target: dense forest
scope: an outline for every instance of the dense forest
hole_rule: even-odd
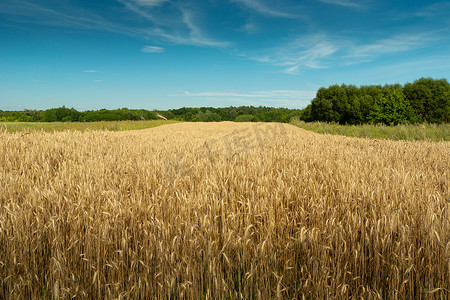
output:
[[[302,110],[298,109],[244,106],[238,107],[216,108],[211,107],[191,108],[186,107],[164,111],[152,111],[141,109],[137,110],[124,108],[113,110],[102,109],[97,111],[86,111],[80,112],[72,108],[67,108],[65,106],[58,108],[54,108],[46,110],[0,111],[0,121],[19,122],[82,122],[105,121],[134,120],[152,120],[159,119],[159,115],[167,119],[194,122],[241,121],[239,122],[289,122],[292,117],[300,117]]]
[[[387,125],[403,123],[448,123],[450,112],[450,86],[446,79],[421,78],[413,83],[408,83],[403,86],[397,84],[380,86],[376,85],[357,87],[353,85],[334,85],[327,88],[320,88],[311,103],[302,112],[302,119],[306,121],[314,121],[335,122],[341,124],[383,123]]]
[[[114,110],[78,111],[73,108],[62,107],[45,110],[0,111],[0,121],[19,122],[82,122],[128,120],[153,120],[162,117],[182,121],[199,122],[233,121],[240,122],[282,122],[287,123],[294,117],[307,122],[314,121],[334,122],[341,124],[347,124],[382,123],[388,125],[393,125],[401,123],[448,123],[450,114],[450,85],[446,79],[422,78],[402,86],[401,84],[360,86],[350,85],[333,85],[327,88],[320,88],[311,103],[305,109],[295,109],[247,106],[219,108],[209,107],[172,109],[165,111],[123,108]]]

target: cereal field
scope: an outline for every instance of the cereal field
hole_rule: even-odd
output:
[[[177,123],[139,131],[31,132],[0,133],[0,299],[61,299],[77,298],[114,299],[345,299],[352,298],[377,299],[448,298],[450,294],[450,142],[412,142],[363,139],[317,134],[287,124],[223,123]]]

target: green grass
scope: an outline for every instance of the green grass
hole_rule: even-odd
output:
[[[341,125],[333,123],[315,122],[307,123],[294,119],[290,123],[301,128],[315,132],[325,134],[341,135],[345,136],[378,139],[401,140],[407,140],[411,141],[416,140],[441,141],[450,141],[450,124],[416,124],[418,125],[406,124],[393,126],[377,125],[372,125],[368,124],[362,125]]]
[[[434,124],[404,125],[391,126],[377,125],[341,125],[333,123],[316,122],[308,123],[293,119],[291,124],[307,130],[319,133],[357,137],[396,140],[413,140],[450,141],[450,124],[442,124],[438,125]],[[112,121],[88,122],[0,122],[0,130],[5,130],[9,132],[37,130],[50,131],[59,131],[72,130],[77,131],[98,130],[117,131],[145,129],[167,124],[176,123],[180,121],[168,120],[150,120],[148,121]]]
[[[75,131],[100,130],[114,131],[135,130],[150,128],[162,125],[176,123],[179,121],[165,120],[150,120],[146,121],[112,121],[90,122],[0,122],[0,130],[6,130],[7,132],[26,131],[34,130],[38,131],[42,130],[51,132],[56,131],[62,131],[71,130]]]

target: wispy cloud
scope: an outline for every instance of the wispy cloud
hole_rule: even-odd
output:
[[[242,56],[264,63],[268,63],[278,67],[283,67],[283,72],[289,74],[296,74],[300,73],[302,69],[314,69],[327,68],[336,56],[338,52],[344,48],[345,41],[335,38],[330,37],[325,34],[314,34],[296,38],[289,42],[274,48],[260,51],[247,55],[243,54]]]
[[[2,0],[0,7],[0,21],[14,22],[30,23],[48,26],[71,28],[83,30],[96,30],[112,32],[140,38],[156,38],[159,42],[200,46],[217,47],[227,47],[230,43],[212,38],[207,33],[207,27],[200,26],[197,22],[195,14],[201,14],[195,9],[188,10],[186,5],[172,4],[162,11],[158,11],[165,3],[170,4],[171,0],[116,0],[123,5],[124,10],[120,18],[110,19],[102,15],[97,11],[88,11],[64,1],[54,5],[37,4],[27,0]],[[132,22],[128,21],[132,15],[141,17]]]
[[[234,2],[242,4],[251,9],[265,16],[273,17],[286,18],[297,18],[300,16],[295,14],[294,14],[272,7],[268,4],[261,0],[233,0]],[[272,2],[274,1],[270,2],[268,3],[274,3]]]
[[[363,45],[358,45],[350,48],[348,52],[348,56],[355,59],[362,58],[375,58],[385,54],[390,54],[404,52],[426,47],[432,42],[440,39],[432,33],[428,32],[429,33],[407,34],[401,34],[392,36],[386,39],[382,39],[374,42]]]
[[[191,10],[184,8],[180,8],[183,16],[183,21],[184,23],[190,31],[189,36],[190,42],[195,45],[206,46],[219,47],[225,47],[230,45],[230,42],[217,41],[206,36],[204,30],[196,23],[196,19],[195,13]]]
[[[165,49],[161,47],[153,46],[146,46],[140,50],[143,52],[150,53],[161,53],[165,51]]]
[[[127,9],[132,12],[149,21],[153,22],[157,24],[159,20],[146,10],[145,5],[143,5],[138,2],[134,1],[122,0],[118,0],[118,2],[122,4]]]
[[[2,19],[10,22],[14,22],[36,24],[54,27],[61,27],[86,30],[98,30],[130,35],[134,35],[134,31],[116,22],[110,22],[106,20],[101,16],[91,12],[69,4],[69,2],[58,2],[58,5],[53,6],[41,4],[36,4],[31,1],[19,0],[2,0],[0,7],[0,15],[2,15]]]
[[[233,102],[242,104],[259,105],[267,105],[281,107],[299,107],[306,106],[315,96],[316,92],[314,91],[281,90],[272,90],[268,91],[258,91],[246,93],[242,93],[233,91],[229,92],[190,92],[188,91],[181,93],[169,95],[175,97],[191,97],[205,99],[209,101],[228,102]]]
[[[194,93],[187,91],[183,93],[175,94],[169,96],[176,96],[199,97],[232,97],[255,98],[270,98],[277,99],[284,98],[282,99],[291,98],[308,98],[315,95],[315,92],[311,91],[306,91],[284,90],[273,90],[269,91],[258,91],[247,93],[241,93],[233,91],[229,92],[194,92]]]
[[[354,8],[362,8],[362,6],[361,1],[342,0],[317,0],[324,3],[330,4],[347,7]]]
[[[287,58],[294,58],[293,62],[294,66],[300,67],[303,66],[314,69],[323,68],[327,67],[325,60],[330,57],[338,51],[339,46],[332,42],[325,39],[321,40],[316,40],[311,43],[309,48],[305,49],[300,48],[300,51],[296,51],[296,47],[304,47],[302,42],[297,46],[296,44],[291,53],[286,53]]]
[[[171,3],[167,0],[118,0],[127,9],[131,12],[145,19],[147,22],[144,27],[138,29],[137,35],[141,35],[155,37],[162,41],[177,44],[213,47],[225,47],[231,44],[227,42],[217,40],[207,36],[206,28],[199,25],[197,21],[200,13],[197,9],[190,9],[188,4],[178,5],[173,5],[162,14],[153,10],[158,6],[160,6],[166,2]]]
[[[168,2],[168,0],[134,0],[134,2],[142,6],[153,7],[158,6],[164,3],[164,2]]]
[[[450,24],[450,18],[447,17],[450,15],[450,1],[446,1],[442,2],[437,2],[430,5],[425,6],[413,12],[395,11],[390,12],[393,20],[406,20],[414,18],[416,23],[422,19],[426,21],[427,25],[431,25],[435,28],[445,29],[449,30]]]
[[[240,28],[239,27],[238,31],[245,32],[249,34],[253,34],[257,32],[258,30],[258,28],[256,24],[252,22],[248,22]]]
[[[440,34],[433,32],[421,32],[423,33],[403,34],[394,34],[386,38],[365,43],[361,43],[357,37],[345,37],[337,35],[330,35],[322,33],[298,37],[287,43],[274,48],[261,50],[256,53],[240,54],[249,59],[279,67],[281,67],[282,72],[289,74],[299,74],[306,69],[316,69],[350,65],[364,63],[376,60],[387,55],[395,55],[427,47],[437,42],[443,38]]]
[[[398,33],[393,33],[382,39],[374,40],[368,31],[364,43],[361,37],[328,29],[319,31],[307,26],[301,35],[299,28],[297,38],[291,24],[304,24],[298,3],[294,0],[290,1],[250,0],[229,0],[235,4],[234,9],[239,8],[267,17],[285,18],[290,20],[275,20],[280,27],[279,33],[269,42],[262,39],[256,40],[265,29],[258,21],[260,16],[251,16],[245,15],[229,27],[235,28],[241,26],[239,30],[225,32],[226,29],[211,26],[210,3],[223,1],[207,1],[209,5],[199,5],[197,1],[147,0],[117,0],[114,10],[122,10],[113,17],[98,10],[90,10],[71,5],[69,1],[48,0],[40,2],[28,0],[1,0],[0,11],[0,23],[34,23],[49,26],[55,26],[85,30],[98,30],[118,33],[150,41],[148,46],[143,47],[140,51],[150,53],[162,53],[170,44],[218,48],[231,55],[242,56],[248,59],[271,65],[288,74],[299,74],[305,69],[315,69],[358,64],[378,59],[384,56],[407,52],[426,47],[440,40],[448,40],[449,20],[443,16],[450,10],[448,2],[438,2],[415,12],[414,17],[430,18],[439,14],[441,22],[440,32],[425,32],[426,29],[415,31],[412,24],[408,30],[401,28]],[[357,9],[368,8],[369,0],[316,0],[332,5]],[[257,50],[248,37],[248,33],[255,33],[255,40],[258,44]],[[96,73],[96,70],[85,70],[86,73]],[[165,46],[160,47],[152,44]],[[404,32],[414,32],[410,34]]]

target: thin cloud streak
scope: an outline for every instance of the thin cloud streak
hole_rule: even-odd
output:
[[[316,96],[316,91],[277,90],[272,90],[270,91],[257,91],[248,93],[230,92],[191,92],[187,91],[183,93],[168,95],[172,97],[181,97],[202,98],[208,101],[235,103],[239,103],[239,105],[245,104],[257,106],[271,106],[297,108],[305,106]]]
[[[266,100],[260,99],[250,100],[247,98],[224,98],[218,97],[220,98],[205,98],[209,102],[220,102],[227,106],[235,102],[237,106],[247,105],[256,106],[281,107],[287,108],[298,109],[304,107],[308,105],[311,99],[307,100]]]
[[[233,0],[234,2],[239,3],[240,3],[257,12],[265,16],[273,17],[288,18],[298,18],[299,16],[297,15],[282,11],[280,11],[270,7],[262,2],[261,0]]]
[[[200,92],[194,93],[187,91],[183,93],[179,94],[173,94],[169,96],[176,96],[199,97],[224,97],[222,96],[231,97],[259,98],[274,98],[278,99],[283,98],[308,98],[315,95],[315,91],[303,91],[281,90],[274,90],[270,91],[257,91],[249,93],[225,92]]]
[[[389,38],[376,41],[374,43],[358,46],[356,46],[349,50],[349,57],[354,59],[363,58],[369,58],[373,59],[381,55],[386,54],[390,54],[404,52],[426,47],[428,46],[428,44],[439,40],[440,38],[431,32],[426,33],[414,34],[408,35],[404,34],[400,35],[395,35]]]
[[[185,8],[180,8],[183,16],[183,21],[189,29],[191,34],[189,36],[191,41],[196,45],[208,46],[221,48],[222,47],[230,46],[230,42],[226,42],[216,41],[205,37],[205,34],[201,28],[196,24],[195,20],[196,20],[195,16],[193,12]]]
[[[177,44],[212,47],[223,48],[232,44],[226,41],[220,41],[207,37],[203,29],[197,25],[193,17],[193,13],[181,7],[173,7],[171,11],[172,19],[152,13],[152,9],[168,1],[163,0],[155,1],[136,0],[134,1],[118,0],[123,6],[125,10],[141,17],[147,21],[146,26],[138,25],[133,26],[124,24],[121,20],[108,21],[96,14],[71,6],[61,7],[57,10],[37,5],[28,1],[16,0],[2,0],[7,2],[0,4],[0,15],[5,15],[7,21],[9,16],[14,22],[29,23],[55,27],[62,27],[86,30],[97,30],[122,34],[134,37],[145,38],[153,37],[158,39],[163,42],[167,42]]]
[[[119,0],[124,18],[108,19],[90,11],[86,11],[63,2],[55,8],[22,0],[3,0],[0,9],[0,22],[20,22],[89,30],[98,30],[118,33],[148,40],[152,43],[165,45],[170,44],[217,48],[232,56],[238,56],[272,66],[287,74],[301,74],[304,70],[336,67],[367,63],[391,55],[408,52],[427,47],[439,41],[448,39],[448,27],[442,26],[441,31],[406,34],[391,33],[387,38],[362,42],[355,36],[340,36],[338,32],[331,34],[327,31],[299,36],[289,35],[289,42],[280,43],[270,46],[263,44],[256,50],[245,49],[236,42],[221,40],[203,21],[207,11],[200,9],[194,9],[193,3],[185,2],[181,3],[168,0]],[[286,18],[299,17],[288,11],[274,8],[275,1],[265,0],[230,0],[242,9],[252,11],[264,16]],[[446,13],[450,7],[447,2],[440,2],[423,8],[415,13],[415,17],[419,16],[429,18],[437,14]],[[367,1],[358,2],[354,0],[316,0],[323,3],[345,7],[362,9],[367,7]],[[255,30],[255,25],[249,17],[242,22],[242,30],[248,33]],[[150,53],[160,53],[165,51],[164,47],[146,46],[139,51]],[[138,17],[139,21],[134,23],[123,23],[129,17]],[[411,24],[408,32],[415,32]],[[95,70],[86,70],[87,73],[94,73]]]
[[[165,49],[161,47],[153,46],[146,46],[140,50],[143,52],[150,53],[161,53],[165,51]]]
[[[282,72],[288,74],[299,74],[306,69],[314,69],[329,68],[339,66],[345,66],[370,62],[386,55],[394,55],[427,47],[443,38],[441,35],[434,32],[425,32],[417,34],[397,34],[384,39],[377,40],[371,43],[359,44],[356,38],[336,36],[330,36],[326,34],[318,34],[307,36],[299,37],[288,43],[275,48],[266,49],[258,53],[242,54],[238,54],[249,59],[264,63],[270,64],[276,67],[283,67]]]
[[[346,0],[319,0],[320,2],[330,4],[346,7],[355,8],[362,8],[362,5],[358,2]]]
[[[142,17],[148,21],[155,22],[153,23],[158,24],[157,19],[151,14],[147,13],[147,11],[140,5],[135,2],[132,2],[124,0],[118,0],[118,2],[122,4],[125,8],[134,13]]]
[[[58,10],[40,6],[29,1],[15,0],[2,0],[3,2],[0,6],[0,15],[4,15],[4,19],[10,22],[16,22],[28,24],[35,24],[54,27],[61,27],[88,30],[96,30],[129,35],[135,35],[137,31],[126,27],[119,24],[107,21],[100,16],[81,9],[77,7],[69,6],[61,6]]]
[[[324,34],[315,34],[313,35],[299,37],[288,43],[275,48],[265,50],[260,54],[245,56],[250,59],[268,63],[278,67],[288,67],[283,69],[283,72],[289,74],[299,74],[302,69],[319,69],[329,67],[333,65],[333,60],[338,54],[338,52],[345,48],[349,43],[337,38],[332,38]]]
[[[176,44],[187,45],[212,47],[216,47],[220,48],[229,46],[231,43],[224,41],[218,41],[207,37],[203,29],[195,23],[194,13],[183,6],[179,6],[172,8],[170,19],[166,17],[162,18],[158,17],[151,9],[168,1],[163,0],[157,1],[152,1],[136,0],[132,2],[124,0],[118,0],[129,11],[142,17],[149,22],[146,28],[137,29],[137,32],[146,37],[150,36],[158,38],[163,41]],[[181,26],[180,24],[184,24],[186,26]]]
[[[164,2],[168,2],[168,0],[134,0],[134,2],[142,6],[151,7],[159,6],[163,4]]]
[[[421,18],[441,22],[444,24],[450,24],[450,20],[447,18],[436,18],[440,15],[448,16],[450,13],[450,2],[439,2],[428,5],[421,8],[416,11],[412,12],[398,11],[393,11],[389,14],[393,20],[404,20],[412,18]]]

